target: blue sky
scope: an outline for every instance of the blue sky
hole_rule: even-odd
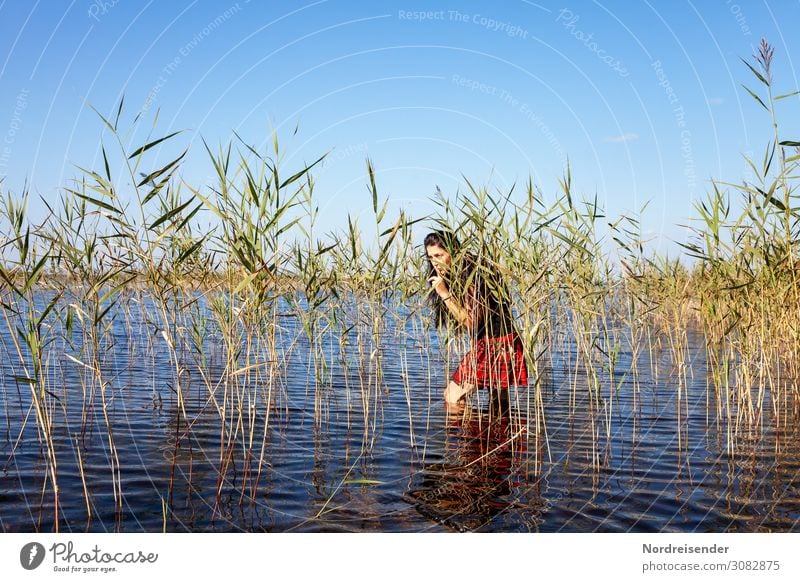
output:
[[[181,174],[192,185],[208,184],[212,171],[200,139],[213,144],[228,143],[234,131],[259,148],[268,147],[271,128],[277,129],[288,168],[298,167],[330,150],[328,161],[316,174],[321,232],[343,228],[348,214],[370,213],[365,158],[374,160],[381,194],[390,197],[392,212],[404,207],[417,217],[434,210],[428,199],[438,185],[446,194],[465,189],[462,175],[477,184],[504,191],[531,175],[548,200],[554,199],[568,157],[577,193],[598,198],[612,216],[636,210],[649,200],[642,226],[660,248],[674,254],[687,233],[679,227],[695,214],[691,204],[708,190],[710,178],[736,182],[748,176],[742,154],[760,156],[772,132],[769,119],[739,84],[757,85],[739,58],[749,59],[762,36],[774,44],[776,94],[798,89],[798,42],[792,30],[800,15],[799,1],[611,2],[346,2],[339,0],[284,2],[137,2],[126,0],[55,2],[0,1],[0,175],[6,176],[3,189],[19,193],[28,181],[32,192],[52,200],[78,173],[75,167],[101,168],[100,143],[112,148],[114,142],[86,101],[108,116],[125,95],[124,127],[140,112],[142,121],[130,138],[132,147],[143,143],[158,110],[157,136],[184,129],[169,147],[152,151],[147,161],[155,168],[186,146],[191,150]],[[781,102],[782,139],[800,139],[797,97]],[[32,203],[34,215],[43,205]]]

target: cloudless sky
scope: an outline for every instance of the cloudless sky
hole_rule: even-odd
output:
[[[144,144],[158,111],[153,137],[184,129],[168,146],[151,151],[146,161],[153,169],[187,146],[191,150],[182,169],[183,180],[196,186],[212,184],[212,170],[200,138],[215,147],[239,136],[262,151],[269,147],[271,129],[277,130],[288,173],[331,152],[316,174],[321,232],[342,229],[349,213],[370,222],[365,158],[373,160],[381,194],[390,197],[392,212],[405,207],[414,217],[435,211],[429,199],[437,185],[447,194],[465,190],[465,180],[503,192],[531,177],[549,201],[554,199],[568,158],[576,192],[599,200],[610,216],[634,212],[649,200],[642,227],[660,249],[674,254],[687,232],[679,226],[695,215],[691,204],[710,189],[710,178],[737,182],[749,176],[743,155],[761,156],[772,132],[768,116],[740,85],[762,90],[740,59],[750,60],[762,36],[775,46],[774,75],[777,95],[797,90],[800,59],[795,31],[800,15],[799,0],[772,2],[739,0],[610,2],[509,0],[504,2],[348,2],[341,0],[266,2],[150,2],[126,0],[36,1],[0,1],[0,173],[3,191],[21,192],[27,183],[33,193],[52,201],[79,173],[75,166],[101,169],[101,142],[111,151],[115,141],[88,105],[111,117],[124,94],[123,129],[141,114],[129,146]],[[781,139],[800,139],[799,101],[797,97],[780,102]],[[32,200],[32,213],[43,213],[43,205]]]

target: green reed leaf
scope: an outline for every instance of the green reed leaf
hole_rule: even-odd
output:
[[[132,159],[139,156],[151,148],[183,132],[180,130],[170,134],[166,136],[155,140],[137,149],[131,154],[128,157],[128,159]]]
[[[116,295],[132,282],[136,279],[137,275],[131,275],[122,282],[107,292],[101,297],[99,299],[99,303],[103,303],[108,300],[112,297]]]
[[[25,383],[26,384],[30,385],[34,385],[38,384],[38,381],[34,378],[29,378],[26,376],[17,375],[13,375],[12,378],[13,379],[17,382]]]
[[[119,119],[120,119],[123,108],[124,101],[125,99],[124,95],[123,95],[120,101],[117,112],[113,127],[113,129],[116,133],[118,127]]]
[[[71,189],[65,189],[66,191],[71,193],[81,199],[91,203],[92,204],[116,214],[122,214],[121,210],[118,209],[112,205],[103,201],[86,195]]]
[[[759,97],[752,91],[747,87],[743,85],[740,85],[765,109],[765,110],[769,112],[769,109],[761,99],[760,97]]]
[[[770,85],[766,78],[759,73],[752,65],[745,60],[740,57],[740,59],[751,71],[758,79],[761,82],[766,86],[769,87]]]
[[[175,261],[177,267],[197,252],[198,249],[200,249],[210,235],[210,233],[200,239],[194,243],[180,254]]]
[[[279,189],[282,189],[291,184],[300,178],[305,175],[313,168],[323,160],[327,156],[327,152],[310,165],[307,166],[302,170],[296,173],[289,178],[280,184]]]
[[[40,259],[31,272],[28,276],[24,286],[20,294],[23,295],[37,282],[42,271],[45,265],[47,260],[50,258],[49,255],[45,255]]]
[[[795,96],[800,94],[800,90],[796,91],[794,91],[790,93],[780,95],[776,97],[775,98],[776,101]]]
[[[148,227],[151,230],[155,230],[159,226],[165,222],[171,219],[177,215],[190,205],[194,200],[194,195],[189,200],[181,205],[170,210],[161,216]]]
[[[137,185],[138,188],[154,180],[167,172],[169,172],[171,176],[176,168],[181,162],[188,152],[188,150],[184,150],[178,157],[159,169],[152,172],[144,177]]]

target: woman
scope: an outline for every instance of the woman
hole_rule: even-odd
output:
[[[437,325],[441,326],[450,318],[469,331],[472,348],[459,365],[445,391],[445,402],[449,405],[456,404],[480,386],[505,390],[511,385],[527,385],[527,373],[522,342],[514,327],[508,291],[497,270],[479,264],[473,256],[461,252],[455,234],[444,231],[434,231],[427,235],[424,242],[429,266],[429,281],[432,287],[431,300],[435,313]]]

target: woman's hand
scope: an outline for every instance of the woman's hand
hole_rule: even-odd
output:
[[[447,285],[445,281],[442,277],[438,275],[433,275],[428,280],[431,284],[433,289],[440,297],[444,298],[450,295]]]
[[[457,301],[447,301],[451,297],[451,293],[444,279],[439,275],[433,275],[428,280],[432,286],[432,290],[436,292],[438,296],[444,300],[447,307],[459,323],[467,327],[467,329],[473,329],[475,319],[474,310],[466,306],[462,307]]]

